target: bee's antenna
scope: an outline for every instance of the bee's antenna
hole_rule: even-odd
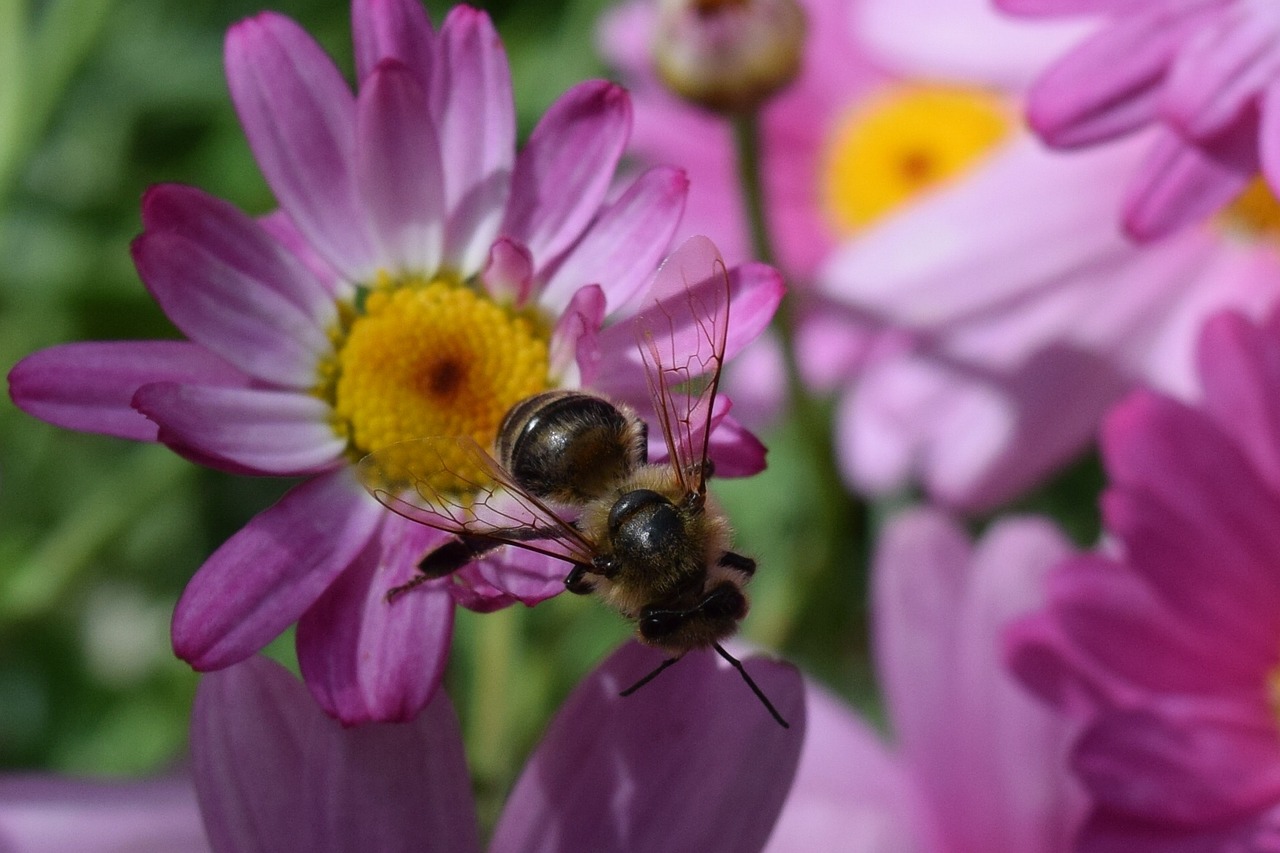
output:
[[[620,692],[620,696],[625,697],[632,694],[655,678],[666,669],[678,661],[681,657],[675,657],[664,660],[659,666],[628,688]]]
[[[746,671],[741,662],[730,654],[718,642],[713,644],[716,651],[738,671],[746,683],[764,705],[773,718],[785,729],[789,729],[789,725]],[[667,664],[675,661],[667,661],[656,671],[640,682],[642,684],[658,674]]]

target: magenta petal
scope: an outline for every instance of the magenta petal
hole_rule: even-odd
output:
[[[113,780],[93,781],[40,775],[8,774],[0,778],[0,849],[7,853],[56,853],[60,851],[176,851],[192,853],[209,849],[191,780],[184,776],[140,781]]]
[[[1273,487],[1280,485],[1280,406],[1273,389],[1280,388],[1280,356],[1274,331],[1262,329],[1240,314],[1225,312],[1205,322],[1198,344],[1197,359],[1203,388],[1205,408],[1223,429],[1243,448],[1251,463]]]
[[[1076,849],[1085,853],[1224,853],[1228,851],[1247,851],[1259,853],[1276,853],[1280,848],[1280,805],[1275,805],[1262,812],[1243,816],[1238,820],[1193,828],[1181,825],[1152,822],[1143,818],[1101,809],[1095,811],[1078,836]]]
[[[381,260],[396,269],[431,275],[440,267],[445,217],[445,182],[436,130],[428,111],[427,94],[408,67],[393,60],[383,60],[361,88],[357,108],[357,179]]]
[[[1279,192],[1275,189],[1280,186],[1280,81],[1276,81],[1267,86],[1261,98],[1261,113],[1258,145],[1262,171],[1273,193]]]
[[[347,83],[318,45],[294,21],[275,13],[263,13],[235,24],[228,32],[225,47],[225,63],[231,96],[259,166],[278,201],[310,243],[351,281],[367,280],[375,267],[354,178],[355,102]]]
[[[1199,19],[1169,10],[1167,4],[1155,4],[1149,11],[1124,17],[1095,34],[1048,69],[1031,89],[1027,109],[1029,123],[1052,146],[1071,147],[1087,145],[1120,136],[1155,118],[1163,75],[1183,39]]]
[[[266,264],[252,268],[235,266],[237,260],[219,255],[216,249],[175,230],[149,230],[135,240],[132,250],[135,263],[147,287],[175,325],[189,337],[255,378],[280,386],[303,389],[311,387],[317,382],[318,362],[333,349],[325,329],[336,316],[336,307],[330,298],[302,309],[272,282],[279,269]],[[298,272],[305,275],[300,264],[294,264]]]
[[[583,237],[551,274],[539,301],[554,312],[584,283],[597,282],[604,287],[611,311],[616,311],[634,297],[664,256],[679,223],[688,189],[688,179],[682,170],[669,167],[654,167],[634,181],[617,201],[605,208]]]
[[[1192,145],[1170,130],[1163,129],[1130,186],[1124,204],[1124,226],[1129,235],[1140,242],[1153,240],[1200,221],[1218,210],[1240,192],[1258,171],[1258,156],[1253,125],[1257,120],[1251,115],[1246,115],[1238,126],[1231,126],[1216,138],[1199,145]]]
[[[792,727],[782,730],[734,671],[710,650],[693,651],[653,682],[627,698],[617,694],[661,663],[662,653],[631,643],[616,652],[575,690],[556,716],[514,788],[495,831],[491,851],[594,851],[598,853],[670,850],[673,838],[686,850],[759,850],[768,838],[792,784],[806,732],[804,689],[799,673],[787,664],[748,658],[746,668]]]
[[[450,703],[442,692],[413,723],[347,728],[321,714],[299,682],[275,662],[258,656],[226,671],[205,676],[197,692],[192,718],[191,739],[197,790],[208,833],[215,849],[229,851],[404,851],[421,850],[426,842],[434,849],[464,852],[479,851],[474,809],[458,723]]]
[[[434,46],[435,34],[424,6],[416,0],[353,0],[351,12],[357,81],[362,86],[381,60],[390,58],[405,64],[413,71],[424,91],[428,89]]]
[[[333,267],[319,255],[284,211],[277,210],[259,218],[258,221],[263,229],[295,258],[304,265],[329,294],[336,299],[352,299],[355,289],[350,283],[345,281]]]
[[[355,481],[353,473],[346,468],[313,478],[289,491],[278,503],[260,513],[212,554],[189,582],[175,610],[172,631],[175,653],[200,671],[217,670],[250,656],[296,620],[314,603],[335,578],[355,560],[377,528],[385,513]]]
[[[606,309],[606,295],[599,285],[591,284],[581,288],[574,294],[557,323],[551,338],[550,349],[550,374],[559,378],[559,384],[569,387],[592,386],[598,371],[601,354],[598,337]]]
[[[1149,0],[995,0],[994,4],[997,9],[1015,15],[1037,16],[1041,15],[1048,16],[1075,15],[1102,12],[1118,12],[1146,4]]]
[[[1222,14],[1211,24],[1200,29],[1182,46],[1165,83],[1162,95],[1162,111],[1168,121],[1193,140],[1209,138],[1220,132],[1250,106],[1262,90],[1280,70],[1280,17],[1263,11],[1265,4],[1247,12],[1242,4],[1235,7],[1239,14]]]
[[[726,416],[715,424],[708,447],[708,455],[715,466],[715,477],[748,477],[763,471],[766,466],[767,448],[753,433],[730,416]]]
[[[313,696],[325,711],[345,723],[411,721],[434,696],[443,672],[452,637],[454,609],[447,579],[429,582],[388,601],[387,594],[392,589],[411,580],[422,557],[448,537],[439,531],[393,516],[388,518],[363,552],[298,621],[297,650],[301,672]]]
[[[614,169],[631,131],[631,104],[626,91],[606,81],[587,81],[569,90],[549,108],[531,134],[516,162],[513,174],[511,197],[501,230],[502,234],[516,239],[528,247],[539,271],[579,238],[598,211],[613,178]]]
[[[509,194],[516,139],[515,115],[510,74],[505,51],[488,15],[466,6],[456,6],[450,11],[442,27],[431,80],[430,107],[438,131],[447,193],[449,218],[446,229],[445,262],[467,276],[479,270],[497,233]]]
[[[1208,702],[1168,702],[1153,710],[1143,709],[1108,713],[1089,726],[1076,748],[1075,767],[1096,800],[1111,810],[1170,823],[1189,825],[1224,822],[1280,801],[1280,745],[1276,744],[1274,719],[1265,713],[1241,714],[1239,707],[1220,707]]]
[[[66,344],[38,351],[19,361],[9,374],[9,392],[16,406],[31,415],[61,427],[143,441],[157,441],[158,427],[131,405],[138,388],[152,382],[188,382],[229,387],[246,386],[248,379],[232,366],[200,346],[183,341],[156,341],[87,342]]]
[[[1139,392],[1112,411],[1103,427],[1103,452],[1115,487],[1105,495],[1104,512],[1108,529],[1124,537],[1126,560],[1184,620],[1229,646],[1239,662],[1249,661],[1261,677],[1275,662],[1275,637],[1280,634],[1280,580],[1274,571],[1275,555],[1280,553],[1280,531],[1273,522],[1280,514],[1280,498],[1214,423],[1201,412],[1154,394]]]
[[[219,468],[218,460],[243,473],[293,476],[313,473],[338,465],[348,442],[335,432],[330,422],[331,410],[327,403],[306,393],[165,383],[144,385],[133,398],[134,407],[160,426],[158,441]]]

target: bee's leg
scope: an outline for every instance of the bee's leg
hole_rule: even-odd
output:
[[[756,561],[748,557],[733,552],[725,551],[718,560],[718,565],[728,568],[736,570],[748,576],[753,575],[756,568]]]
[[[488,538],[462,536],[450,540],[426,555],[419,563],[417,568],[420,573],[405,583],[390,589],[386,595],[386,599],[389,603],[401,595],[428,581],[446,576],[460,569],[468,563],[501,545],[501,541]]]
[[[594,588],[594,583],[586,578],[587,574],[592,571],[592,566],[582,563],[575,563],[573,568],[565,578],[564,583],[567,590],[572,593],[582,595],[592,592]]]

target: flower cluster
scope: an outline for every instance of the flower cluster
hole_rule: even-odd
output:
[[[176,602],[172,646],[202,676],[191,720],[191,762],[174,776],[113,787],[34,776],[0,779],[0,846],[107,843],[235,850],[488,849],[1132,853],[1280,851],[1280,66],[1280,7],[1263,0],[622,0],[599,21],[600,50],[626,86],[594,79],[561,93],[518,145],[511,69],[488,15],[460,5],[435,28],[418,0],[353,0],[354,86],[298,23],[269,11],[233,25],[224,42],[230,97],[278,209],[257,217],[189,185],[147,190],[132,258],[143,283],[184,339],[66,343],[25,356],[9,374],[11,398],[22,411],[64,428],[154,443],[220,471],[301,481],[209,555]],[[442,685],[458,606],[480,613],[543,602],[565,589],[604,597],[637,634],[570,688],[508,790],[473,792],[462,726]],[[532,436],[546,465],[588,468],[601,493],[576,503],[493,461]],[[736,497],[708,493],[707,478],[760,474],[766,449],[752,430],[774,435],[801,476]],[[605,414],[581,418],[591,441],[549,431],[533,401],[583,390]],[[793,560],[787,567],[738,552],[723,505],[756,513],[738,538]],[[293,626],[301,681],[258,652]],[[752,599],[758,634],[733,643],[757,567],[774,585]],[[846,690],[756,653],[749,641],[782,648]],[[489,698],[450,690],[467,710]]]

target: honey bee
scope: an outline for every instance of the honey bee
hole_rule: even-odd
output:
[[[724,263],[710,240],[694,237],[677,249],[658,271],[647,303],[634,319],[641,362],[666,451],[666,460],[650,462],[647,423],[630,407],[585,390],[551,390],[518,402],[503,417],[492,456],[469,438],[431,438],[371,454],[359,463],[360,480],[379,502],[404,517],[450,533],[456,537],[424,558],[413,581],[389,591],[390,599],[427,580],[447,575],[500,546],[511,545],[562,559],[570,564],[564,580],[568,592],[596,595],[636,625],[637,640],[667,652],[664,662],[621,694],[632,694],[693,649],[711,647],[733,666],[779,724],[789,726],[736,659],[720,643],[735,633],[749,606],[743,588],[755,572],[755,561],[732,550],[730,524],[707,492],[707,479],[714,473],[708,447],[713,426],[724,414],[716,406],[728,330],[729,280]],[[459,457],[482,477],[460,474]],[[446,472],[453,491],[444,491],[440,474]]]

